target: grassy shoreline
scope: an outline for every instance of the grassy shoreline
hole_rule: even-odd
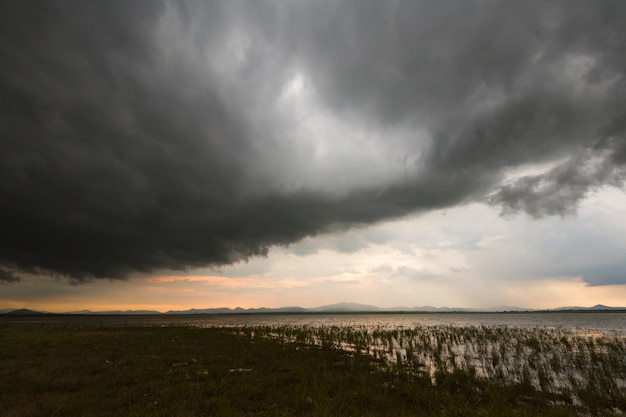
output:
[[[100,416],[117,415],[144,416],[431,416],[456,415],[517,416],[623,415],[626,410],[626,397],[619,389],[615,392],[584,391],[588,385],[580,385],[582,391],[564,393],[535,386],[530,379],[501,379],[480,375],[474,369],[451,365],[441,352],[452,352],[454,332],[474,331],[473,340],[488,340],[494,337],[493,328],[442,329],[439,336],[428,335],[433,354],[439,351],[441,364],[431,372],[421,368],[429,354],[425,345],[418,345],[405,334],[387,330],[380,333],[361,329],[270,327],[191,328],[187,327],[29,327],[0,327],[0,416]],[[609,345],[607,340],[595,341],[592,347],[585,338],[590,359],[595,362],[588,371],[575,361],[587,358],[576,354],[577,343],[567,346],[572,353],[572,363],[563,361],[558,366],[585,370],[582,379],[601,377],[619,382],[625,375],[624,343]],[[563,346],[564,341],[548,339],[536,338],[523,350],[532,357],[534,351],[546,352],[552,346]],[[375,354],[374,336],[390,342],[383,350],[390,355]],[[422,329],[412,329],[415,340],[427,340]]]

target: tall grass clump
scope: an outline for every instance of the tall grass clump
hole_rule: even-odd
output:
[[[304,338],[309,345],[343,350],[358,355],[368,352],[382,370],[410,379],[428,380],[432,386],[446,387],[469,394],[485,384],[506,387],[528,397],[539,398],[553,405],[573,407],[583,413],[626,413],[626,338],[601,334],[584,336],[573,330],[476,326],[462,327],[440,325],[395,329],[360,327],[341,328],[333,327],[320,327],[311,331],[311,337]],[[275,337],[287,342],[294,340],[288,336],[292,330],[287,326],[276,326],[265,336]]]

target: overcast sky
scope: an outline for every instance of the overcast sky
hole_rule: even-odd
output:
[[[344,0],[288,1],[33,1],[0,4],[0,308],[27,307],[55,311],[120,308],[178,309],[229,306],[315,306],[345,301],[379,305],[484,307],[510,305],[535,308],[592,304],[626,305],[626,2],[616,1],[394,1]]]

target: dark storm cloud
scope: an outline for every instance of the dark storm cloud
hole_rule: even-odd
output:
[[[512,2],[365,2],[361,1],[277,2],[36,1],[2,3],[0,13],[0,260],[11,269],[67,276],[75,280],[124,277],[137,272],[227,264],[267,253],[271,245],[293,243],[307,236],[474,200],[487,200],[507,211],[525,211],[534,216],[569,212],[591,189],[624,183],[624,157],[626,9],[622,1]],[[282,117],[276,103],[295,73],[304,74],[321,109],[349,125],[381,133],[404,130],[403,138],[379,139],[367,145],[401,154],[413,170],[402,178],[382,178],[373,186],[361,184],[371,166],[357,157],[337,159],[328,170],[350,167],[343,180],[348,185],[336,191],[337,175],[316,182],[306,176],[325,171],[310,154],[312,144],[295,137],[293,120]],[[529,163],[567,160],[546,174],[504,182],[506,171]],[[427,131],[427,139],[411,131]]]
[[[621,166],[616,166],[610,159],[616,154],[605,151],[604,155],[589,149],[584,151],[544,174],[522,177],[502,186],[490,199],[492,203],[502,205],[504,214],[523,210],[536,219],[547,215],[563,215],[575,213],[579,201],[585,198],[587,194],[607,185],[621,187],[626,179],[626,170]]]

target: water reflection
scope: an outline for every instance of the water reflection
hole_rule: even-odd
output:
[[[251,314],[195,315],[83,315],[15,316],[0,316],[0,325],[64,325],[73,326],[80,325],[182,326],[205,327],[240,326],[260,326],[283,325],[314,327],[330,326],[349,327],[362,327],[392,329],[412,328],[416,326],[453,326],[457,327],[478,326],[502,326],[519,328],[572,329],[584,334],[610,334],[616,336],[626,336],[626,312],[557,312],[543,313],[526,312],[522,313],[426,313],[386,314]]]

